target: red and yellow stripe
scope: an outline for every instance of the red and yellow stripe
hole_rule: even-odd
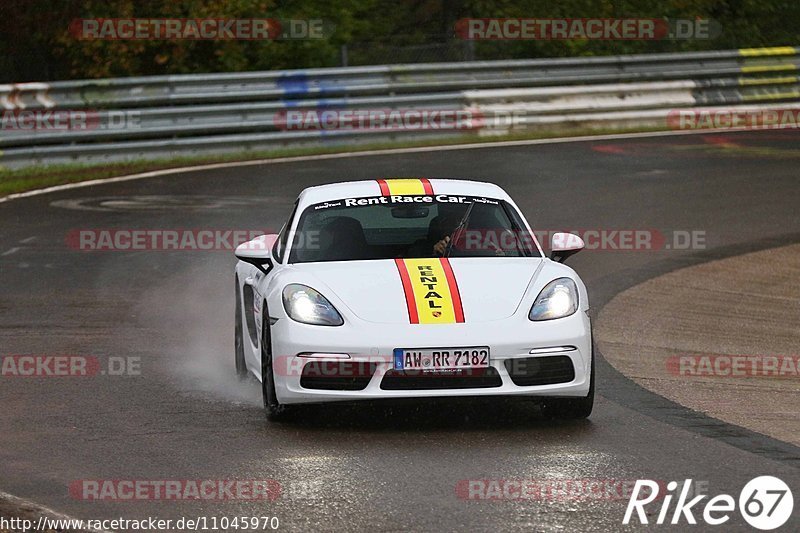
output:
[[[380,179],[376,180],[380,187],[381,195],[384,196],[423,195],[434,195],[432,186],[430,182],[427,178],[413,178],[411,179]]]
[[[465,321],[458,285],[448,258],[437,258],[433,259],[395,259],[404,290],[410,323],[415,324],[442,324],[461,323]]]

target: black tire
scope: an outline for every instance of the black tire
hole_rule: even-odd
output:
[[[556,419],[568,419],[572,420],[588,418],[591,414],[593,409],[595,392],[595,363],[594,344],[592,341],[592,348],[590,368],[590,384],[588,396],[580,398],[549,398],[544,401],[542,408],[546,417]]]
[[[248,371],[245,361],[243,343],[244,345],[244,338],[242,314],[242,306],[241,295],[238,277],[235,280],[236,285],[235,290],[235,303],[236,307],[235,314],[235,337],[234,341],[235,357],[235,366],[237,377],[241,380],[248,378]]]
[[[262,384],[262,395],[266,416],[269,421],[283,421],[288,419],[291,411],[288,406],[280,403],[277,398],[275,387],[274,375],[272,361],[272,352],[270,328],[267,309],[265,301],[264,306],[264,319],[262,323],[261,356]]]

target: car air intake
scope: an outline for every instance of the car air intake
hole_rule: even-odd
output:
[[[460,369],[452,371],[388,370],[381,383],[381,390],[428,390],[451,389],[482,388],[500,387],[503,383],[496,368],[489,367],[476,369]]]
[[[518,386],[533,386],[554,384],[571,382],[575,377],[574,367],[571,358],[567,356],[549,356],[545,357],[533,357],[510,359],[504,361],[505,367],[514,384]]]
[[[300,383],[301,387],[308,389],[355,391],[366,389],[379,364],[373,362],[341,361],[310,361],[303,368]]]

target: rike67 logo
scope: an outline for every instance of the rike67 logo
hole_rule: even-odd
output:
[[[652,480],[637,480],[627,506],[622,524],[628,525],[635,510],[640,524],[648,524],[645,506],[657,500],[661,500],[661,506],[655,523],[660,525],[667,523],[675,525],[684,521],[688,524],[697,524],[695,513],[708,525],[720,525],[727,522],[737,507],[737,503],[733,496],[725,494],[715,496],[702,503],[709,496],[692,494],[692,480],[687,478],[678,493],[678,482],[672,481],[666,485],[666,494],[659,494],[662,484]],[[773,530],[785,524],[791,516],[794,503],[791,490],[781,479],[771,476],[760,476],[749,481],[741,491],[738,498],[738,511],[747,523],[758,530]],[[677,498],[674,509],[670,508],[676,494]]]

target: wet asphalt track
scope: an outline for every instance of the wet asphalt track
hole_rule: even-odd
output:
[[[227,252],[81,252],[70,249],[65,238],[72,229],[170,229],[183,228],[278,229],[302,187],[334,181],[401,175],[487,179],[500,183],[516,200],[536,228],[645,228],[706,231],[707,251],[583,252],[569,261],[588,285],[594,312],[624,287],[681,266],[779,244],[800,241],[800,133],[774,131],[590,142],[346,158],[206,171],[73,190],[0,204],[0,354],[76,354],[142,358],[141,376],[78,378],[0,378],[0,489],[81,518],[235,516],[279,516],[282,529],[502,531],[618,530],[625,507],[625,500],[462,501],[454,489],[463,479],[694,479],[707,483],[710,494],[734,494],[755,475],[777,475],[795,489],[795,516],[784,531],[800,529],[800,449],[692,413],[638,388],[602,361],[598,364],[598,400],[591,420],[571,423],[545,421],[528,403],[495,401],[435,402],[314,407],[305,411],[303,421],[278,425],[265,422],[256,383],[239,384],[232,375],[233,255]],[[87,502],[70,497],[67,486],[79,479],[276,479],[284,494],[275,502]],[[748,530],[736,512],[725,530]]]

